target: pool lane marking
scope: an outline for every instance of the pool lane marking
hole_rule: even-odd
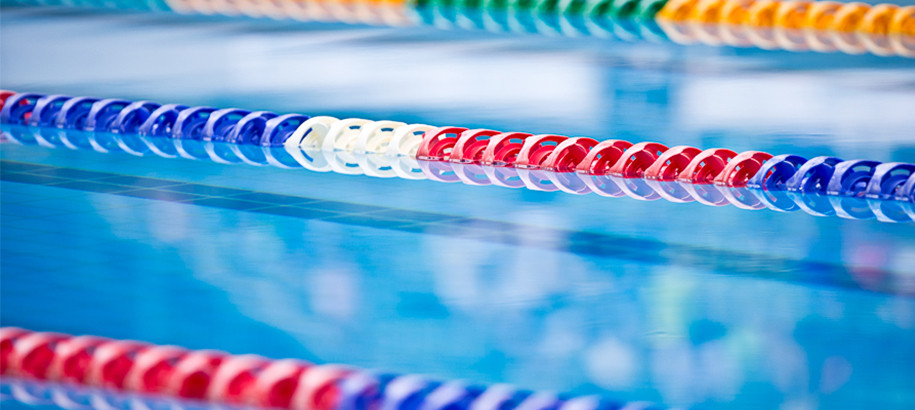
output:
[[[4,181],[187,204],[228,210],[241,211],[412,233],[427,234],[572,253],[581,256],[605,257],[659,265],[676,265],[782,281],[890,293],[896,292],[890,281],[895,275],[889,271],[868,269],[869,276],[886,279],[864,290],[853,278],[851,269],[843,265],[817,261],[807,261],[679,244],[668,244],[661,241],[608,234],[538,227],[514,223],[346,202],[295,196],[137,176],[131,176],[6,160],[0,160],[0,180]]]

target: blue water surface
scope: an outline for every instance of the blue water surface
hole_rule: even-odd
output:
[[[109,337],[358,366],[485,383],[507,382],[526,388],[706,408],[911,408],[915,399],[915,232],[912,225],[688,204],[349,175],[26,145],[0,143],[0,322],[4,326]],[[7,89],[334,115],[617,138],[735,149],[915,162],[915,63],[901,58],[747,50],[444,31],[181,18],[160,15],[4,9],[0,26],[2,86]]]

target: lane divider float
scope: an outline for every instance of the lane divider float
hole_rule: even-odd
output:
[[[701,43],[716,46],[753,47],[794,51],[839,52],[851,54],[873,53],[877,55],[915,57],[915,6],[853,2],[785,0],[601,0],[561,1],[543,0],[466,3],[438,0],[250,0],[237,1],[215,0],[165,0],[164,4],[151,0],[148,9],[168,8],[179,13],[332,22],[394,26],[430,25],[445,29],[480,29],[493,32],[515,32],[573,36],[590,35],[626,40],[670,41],[680,44]],[[99,7],[113,7],[97,0],[75,0],[77,4]]]
[[[242,0],[147,0],[143,2],[105,2],[98,0],[71,0],[68,5],[89,7],[164,10],[187,14],[217,15],[392,26],[429,25],[444,29],[462,29],[541,34],[551,36],[592,36],[622,40],[671,41],[678,44],[703,44],[715,46],[750,47],[795,51],[840,52],[851,54],[873,53],[877,55],[915,57],[915,6],[850,2],[787,0],[614,0],[462,2],[435,0]],[[40,0],[17,0],[19,4],[44,5]]]
[[[1,93],[0,126],[20,128],[6,135],[15,140],[47,146],[144,154],[288,168],[303,167],[312,171],[488,185],[617,197],[628,196],[643,200],[664,199],[675,202],[699,202],[711,206],[732,205],[747,209],[804,210],[815,215],[834,215],[857,219],[875,218],[889,222],[908,222],[915,219],[911,204],[915,203],[915,164],[821,157],[811,158],[754,151],[740,153],[724,148],[669,147],[658,142],[600,141],[592,138],[468,128],[361,119],[274,113],[233,108],[195,107],[139,101],[5,92]]]
[[[69,384],[116,391],[238,406],[298,410],[446,410],[608,410],[612,409],[653,410],[661,407],[644,402],[619,403],[596,396],[570,397],[553,393],[521,390],[507,385],[484,386],[454,381],[443,382],[421,376],[368,371],[342,365],[312,363],[291,359],[276,360],[254,355],[234,355],[214,350],[189,350],[175,346],[160,346],[137,341],[115,340],[93,336],[78,336],[5,327],[0,329],[0,374],[6,377]]]

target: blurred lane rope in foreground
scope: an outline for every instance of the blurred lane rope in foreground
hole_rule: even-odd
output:
[[[210,350],[191,351],[175,346],[158,346],[136,341],[121,341],[92,336],[71,336],[57,333],[39,332],[7,327],[0,329],[1,374],[23,379],[64,383],[101,389],[241,406],[302,410],[511,410],[653,410],[661,408],[648,403],[619,403],[592,396],[570,398],[548,392],[530,392],[505,385],[481,386],[458,382],[442,382],[415,375],[401,375],[367,371],[339,365],[319,365],[292,359],[274,360],[254,355],[236,355]]]

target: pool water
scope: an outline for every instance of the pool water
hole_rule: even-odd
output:
[[[913,225],[667,202],[395,179],[46,147],[7,140],[0,145],[0,324],[8,326],[288,358],[491,384],[505,382],[526,388],[702,408],[911,408],[915,399],[915,233]],[[0,64],[3,89],[319,114],[643,140],[747,150],[915,162],[915,61],[899,58],[762,51],[463,32],[208,19],[147,14],[83,12],[11,8],[2,13]],[[4,409],[30,406],[6,399]]]

